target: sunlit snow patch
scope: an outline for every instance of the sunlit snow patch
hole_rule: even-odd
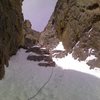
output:
[[[87,62],[88,61],[94,59],[96,59],[96,57],[92,55],[88,57],[87,57],[86,61],[79,61],[74,59],[72,55],[73,54],[68,54],[68,55],[62,58],[57,58],[53,57],[53,60],[56,62],[57,66],[58,66],[64,69],[70,69],[75,70],[86,73],[93,75],[94,75],[100,78],[100,69],[98,68],[96,68],[92,70],[88,69],[91,67],[86,64]],[[56,48],[53,50],[64,50],[64,48],[62,44],[62,42],[60,42]]]
[[[91,48],[89,49],[88,50],[89,53],[93,53],[94,51],[95,50]]]
[[[90,57],[89,55],[85,61],[88,62],[90,60],[94,60],[95,59],[96,60],[97,59],[94,55],[90,55]]]
[[[59,43],[56,48],[53,49],[56,50],[60,50],[64,51],[65,50],[63,46],[62,42],[59,42]]]

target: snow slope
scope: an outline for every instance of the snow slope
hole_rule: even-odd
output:
[[[98,70],[88,70],[89,66],[85,67],[85,63],[82,67],[83,62],[81,65],[78,61],[74,60],[73,59],[71,55],[68,56],[64,58],[60,59],[53,58],[56,62],[57,63],[57,67],[52,68],[48,67],[47,68],[43,67],[40,67],[36,64],[39,62],[27,61],[27,56],[33,53],[25,53],[25,51],[24,49],[20,49],[15,56],[11,57],[10,61],[8,62],[10,63],[8,68],[6,68],[6,74],[4,79],[0,81],[0,100],[100,100],[100,80],[99,76],[100,71]],[[47,81],[49,79],[52,72],[53,70],[53,73],[50,80],[46,85],[38,94],[35,98],[31,99],[28,99],[31,97],[35,95],[39,90]]]

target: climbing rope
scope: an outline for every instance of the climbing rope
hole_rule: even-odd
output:
[[[27,100],[31,100],[35,98],[42,90],[48,83],[50,80],[53,74],[53,69],[54,69],[53,67],[49,78],[48,79],[43,85],[37,92],[34,96],[31,97]]]

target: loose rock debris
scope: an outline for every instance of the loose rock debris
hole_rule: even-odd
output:
[[[49,67],[55,67],[56,64],[55,63],[52,58],[54,56],[58,58],[61,58],[65,56],[65,51],[57,50],[53,50],[52,52],[47,49],[46,49],[39,47],[30,47],[32,48],[28,48],[26,51],[27,53],[32,52],[37,54],[39,55],[29,55],[27,58],[27,60],[40,62],[37,64],[40,66]],[[43,62],[40,61],[45,61]]]
[[[29,55],[27,58],[27,60],[33,61],[37,61],[40,63],[37,65],[47,67],[55,67],[55,63],[52,59],[52,55],[51,57],[49,50],[40,48],[41,47],[33,47],[26,50],[27,54],[28,52],[32,52],[37,54],[39,55]],[[45,61],[41,63],[40,61]]]

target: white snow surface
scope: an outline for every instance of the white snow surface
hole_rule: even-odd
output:
[[[10,61],[9,62],[9,66],[10,67],[6,68],[6,74],[4,79],[0,81],[0,100],[27,100],[31,97],[34,96],[43,85],[47,81],[51,74],[52,70],[53,69],[53,73],[51,78],[47,85],[43,88],[35,98],[31,99],[32,100],[100,100],[100,73],[99,69],[93,70],[89,70],[89,66],[87,66],[85,62],[78,62],[78,61],[73,59],[72,55],[70,54],[64,58],[61,59],[53,58],[56,62],[57,66],[53,68],[52,68],[48,67],[47,68],[38,66],[38,62],[30,61],[27,60],[27,56],[30,54],[34,54],[32,53],[25,53],[25,51],[24,49],[20,49],[15,56],[11,57]],[[60,44],[62,47],[61,43]]]
[[[56,48],[53,49],[56,50],[60,50],[64,51],[65,50],[63,46],[62,42],[59,42],[59,43]]]

